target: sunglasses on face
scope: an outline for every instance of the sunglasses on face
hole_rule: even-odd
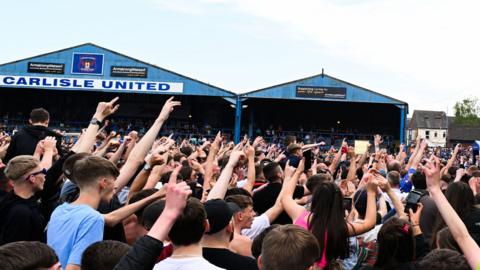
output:
[[[29,176],[35,176],[41,174],[46,175],[47,173],[47,169],[43,168],[41,171],[33,173],[27,176],[25,180],[27,180],[31,177]]]

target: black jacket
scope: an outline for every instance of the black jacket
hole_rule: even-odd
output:
[[[61,140],[62,136],[57,133],[52,131],[46,127],[40,126],[29,125],[24,127],[20,130],[13,136],[4,159],[4,163],[6,163],[11,159],[16,156],[21,155],[33,155],[37,146],[38,142],[48,136],[53,136],[57,138],[57,150],[61,156]]]
[[[33,197],[29,199],[24,199],[16,195],[15,195],[13,191],[7,194],[0,202],[0,245],[1,245],[17,241],[40,241],[45,242],[45,238],[44,231],[46,224],[45,220],[40,210],[39,205],[35,198]]]

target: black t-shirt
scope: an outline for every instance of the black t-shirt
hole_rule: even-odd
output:
[[[218,267],[223,268],[227,270],[258,270],[258,268],[255,259],[234,253],[227,249],[215,248],[203,248],[203,257],[212,264]]]
[[[274,205],[280,192],[282,188],[282,183],[275,182],[277,183],[270,183],[265,187],[258,191],[254,193],[253,197],[254,209],[260,216],[262,214]],[[272,224],[289,224],[293,222],[288,215],[284,210],[274,222],[273,220]],[[295,199],[299,199],[303,197],[304,193],[304,188],[301,186],[296,186],[293,197]]]

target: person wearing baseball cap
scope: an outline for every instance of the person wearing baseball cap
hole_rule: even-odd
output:
[[[230,241],[233,237],[234,229],[232,218],[235,213],[241,210],[239,206],[232,202],[226,202],[220,199],[214,199],[208,201],[204,204],[210,228],[204,235],[202,240],[203,252],[203,257],[213,265],[230,270],[244,269],[247,270],[257,270],[258,268],[255,260],[252,258],[244,256],[234,253],[228,249]]]

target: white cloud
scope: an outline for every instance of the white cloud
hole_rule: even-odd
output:
[[[337,0],[329,1],[307,0],[300,1],[258,0],[199,0],[195,1],[155,1],[164,4],[168,2],[182,3],[206,14],[221,5],[235,12],[251,16],[273,23],[293,39],[305,38],[313,42],[321,51],[339,59],[339,61],[356,63],[369,69],[381,71],[381,79],[375,74],[363,79],[367,87],[379,85],[386,89],[384,93],[410,102],[413,108],[420,108],[445,110],[448,105],[451,109],[453,102],[467,96],[479,95],[476,89],[480,83],[477,66],[480,61],[480,39],[477,33],[480,18],[477,14],[480,9],[480,1],[416,0]],[[387,87],[375,81],[389,81],[389,76],[412,81],[404,83],[392,80],[392,85]]]

